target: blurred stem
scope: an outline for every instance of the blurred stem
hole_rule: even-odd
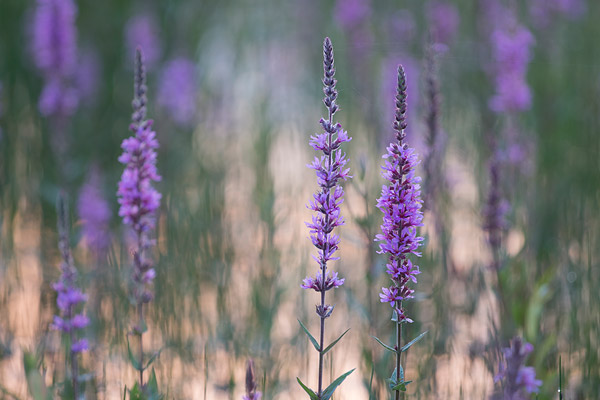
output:
[[[143,362],[144,358],[143,347],[143,335],[145,327],[143,316],[143,283],[138,282],[139,286],[136,288],[138,321],[139,349],[139,377],[140,389],[143,389]],[[138,256],[134,258],[136,273],[141,274],[143,261],[143,251],[144,245],[141,231],[137,231],[138,247]]]
[[[77,400],[79,399],[78,374],[78,365],[76,353],[72,352],[72,347],[76,340],[75,333],[72,329],[69,335],[70,338],[69,355],[71,363],[71,375],[73,391],[74,399]],[[67,315],[67,319],[71,320],[73,316],[71,307],[69,307]]]
[[[143,361],[144,357],[143,348],[143,339],[142,341],[143,333],[142,329],[143,325],[143,304],[140,300],[137,307],[138,308],[139,328],[140,329],[139,336],[139,358],[140,356],[139,362],[140,368],[139,372],[140,388],[144,387],[143,386]]]
[[[324,346],[324,337],[325,321],[325,317],[321,315],[320,328],[320,332],[319,355],[319,363],[318,386],[318,395],[321,396],[322,392],[323,363],[324,359],[324,352],[323,354]],[[321,305],[323,310],[325,306],[325,292],[324,287],[321,293]],[[325,282],[325,268],[322,268],[323,272],[323,282]]]

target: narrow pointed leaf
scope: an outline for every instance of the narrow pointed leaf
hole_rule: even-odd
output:
[[[140,371],[142,367],[139,362],[134,356],[130,346],[129,338],[127,338],[128,355],[131,362],[135,370]],[[136,388],[134,387],[135,388],[131,390],[133,390]]]
[[[149,359],[144,367],[144,370],[146,370],[151,364],[160,354],[162,350],[161,348],[160,350],[152,355]]]
[[[390,387],[391,390],[394,391],[400,391],[405,392],[406,390],[406,384],[405,382],[401,382],[395,385]]]
[[[302,387],[312,400],[319,400],[319,397],[309,388],[305,385],[304,385],[302,381],[297,377],[297,380],[301,387]]]
[[[381,341],[380,339],[374,336],[372,336],[378,343],[386,349],[394,353],[397,353],[397,350],[390,346],[389,346]]]
[[[335,380],[323,391],[321,395],[320,400],[326,400],[330,399],[334,392],[337,387],[344,381],[346,377],[352,373],[355,369],[352,369],[339,377]]]
[[[315,338],[313,337],[309,331],[302,322],[298,319],[298,321],[302,328],[309,338],[311,342],[317,351],[320,352],[320,348],[319,344]]]
[[[428,332],[429,331],[425,331],[401,348],[401,352],[403,352],[407,350],[414,344],[423,338]]]
[[[325,354],[334,347],[337,342],[351,329],[348,329],[343,333],[333,342],[328,346],[327,346],[323,352],[323,354]]]
[[[130,389],[129,400],[145,400],[141,388],[140,388],[138,383],[137,382],[131,390]]]

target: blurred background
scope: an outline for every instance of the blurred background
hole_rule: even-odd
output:
[[[129,136],[135,46],[143,47],[148,71],[148,112],[160,141],[158,160],[162,198],[157,227],[155,298],[148,308],[147,349],[163,350],[154,365],[162,392],[172,399],[241,399],[246,359],[254,359],[259,389],[265,399],[296,399],[305,396],[295,377],[315,388],[318,357],[296,320],[318,334],[317,293],[300,289],[301,279],[317,270],[307,227],[312,214],[305,206],[318,187],[313,172],[306,167],[316,153],[307,144],[326,112],[322,102],[322,42],[329,35],[334,47],[341,110],[335,117],[354,139],[346,147],[353,179],[345,184],[340,260],[331,264],[347,283],[327,296],[336,309],[327,322],[326,341],[331,341],[348,328],[352,329],[326,358],[326,383],[351,368],[358,368],[336,392],[335,399],[386,399],[386,380],[393,370],[393,359],[370,336],[391,342],[394,332],[389,306],[380,303],[378,293],[389,280],[373,239],[382,220],[375,203],[381,189],[380,158],[391,140],[397,63],[403,63],[408,75],[408,142],[420,154],[426,212],[421,233],[426,239],[415,300],[406,305],[413,322],[404,329],[408,339],[428,329],[426,337],[411,348],[405,361],[409,398],[485,398],[497,390],[493,378],[498,372],[498,350],[517,334],[535,346],[527,364],[535,367],[542,384],[539,399],[558,399],[560,357],[563,366],[562,387],[567,399],[592,399],[600,392],[600,51],[600,2],[590,0],[466,1],[301,0],[135,1],[1,0],[0,17],[0,399],[28,398],[23,355],[32,353],[48,385],[65,376],[60,336],[48,326],[57,310],[53,284],[60,274],[55,202],[60,189],[71,199],[72,245],[81,285],[88,295],[90,351],[83,356],[87,398],[114,399],[136,380],[128,360],[126,338],[135,316],[127,291],[131,273],[130,234],[119,218],[115,191],[123,167],[117,160],[122,140]],[[501,192],[500,245],[494,252],[489,245],[489,201],[491,185]],[[44,6],[61,2],[63,11],[44,16]],[[497,185],[490,180],[490,164],[502,171]]]

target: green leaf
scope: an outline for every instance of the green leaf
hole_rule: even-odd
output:
[[[353,369],[345,373],[332,382],[321,394],[320,400],[326,400],[330,399],[334,392],[337,387],[344,381],[346,377],[352,373],[355,369]]]
[[[129,400],[145,400],[142,390],[140,388],[138,383],[136,381],[136,383],[133,388],[129,391]]]
[[[319,344],[315,338],[313,337],[309,331],[302,322],[298,319],[298,321],[302,328],[309,338],[315,349],[319,352],[321,351]]]
[[[407,350],[414,344],[423,338],[428,332],[429,331],[425,331],[401,348],[401,352],[403,352]]]
[[[400,391],[404,392],[408,389],[406,389],[406,385],[413,381],[408,381],[404,382],[401,382],[394,386],[393,386],[389,388],[393,391]]]
[[[152,355],[147,362],[143,369],[146,370],[151,364],[160,354],[162,351],[162,349],[160,349],[160,350]]]
[[[129,359],[135,369],[138,371],[142,370],[142,366],[133,354],[130,345],[129,339],[127,336],[127,341],[128,353]],[[131,393],[135,388],[135,387],[129,392]]]
[[[24,352],[23,359],[25,372],[29,393],[34,400],[52,400],[52,395],[46,386],[44,380],[37,367],[37,359],[32,353]]]
[[[378,338],[374,336],[372,336],[378,343],[386,349],[396,354],[398,353],[397,350],[392,347],[387,345],[384,343]]]
[[[164,396],[161,395],[159,390],[156,376],[154,368],[153,368],[151,372],[150,377],[146,385],[146,388],[147,400],[159,400],[163,399]]]
[[[297,380],[300,385],[305,391],[309,396],[311,400],[319,400],[319,398],[312,390],[302,383],[302,382],[297,376]]]
[[[325,354],[334,347],[337,342],[351,329],[348,329],[343,333],[333,342],[328,346],[327,346],[323,352],[323,354]]]
[[[525,324],[526,339],[534,343],[537,337],[540,324],[540,320],[543,313],[544,307],[548,301],[552,298],[552,292],[550,284],[546,283],[540,283],[536,288],[533,295],[529,301],[527,308]]]

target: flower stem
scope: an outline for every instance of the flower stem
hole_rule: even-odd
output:
[[[397,351],[396,358],[396,384],[400,383],[401,358],[402,329],[400,317],[396,311],[397,316],[396,327],[396,347]],[[398,400],[400,399],[400,391],[396,389],[395,399]],[[401,301],[397,301],[397,306],[400,311],[402,306]]]
[[[143,325],[143,303],[141,301],[138,303],[138,307],[139,329],[140,329],[139,336],[139,364],[140,368],[139,372],[140,390],[143,386],[143,364],[144,360],[143,345],[142,337],[143,333],[142,329]]]

